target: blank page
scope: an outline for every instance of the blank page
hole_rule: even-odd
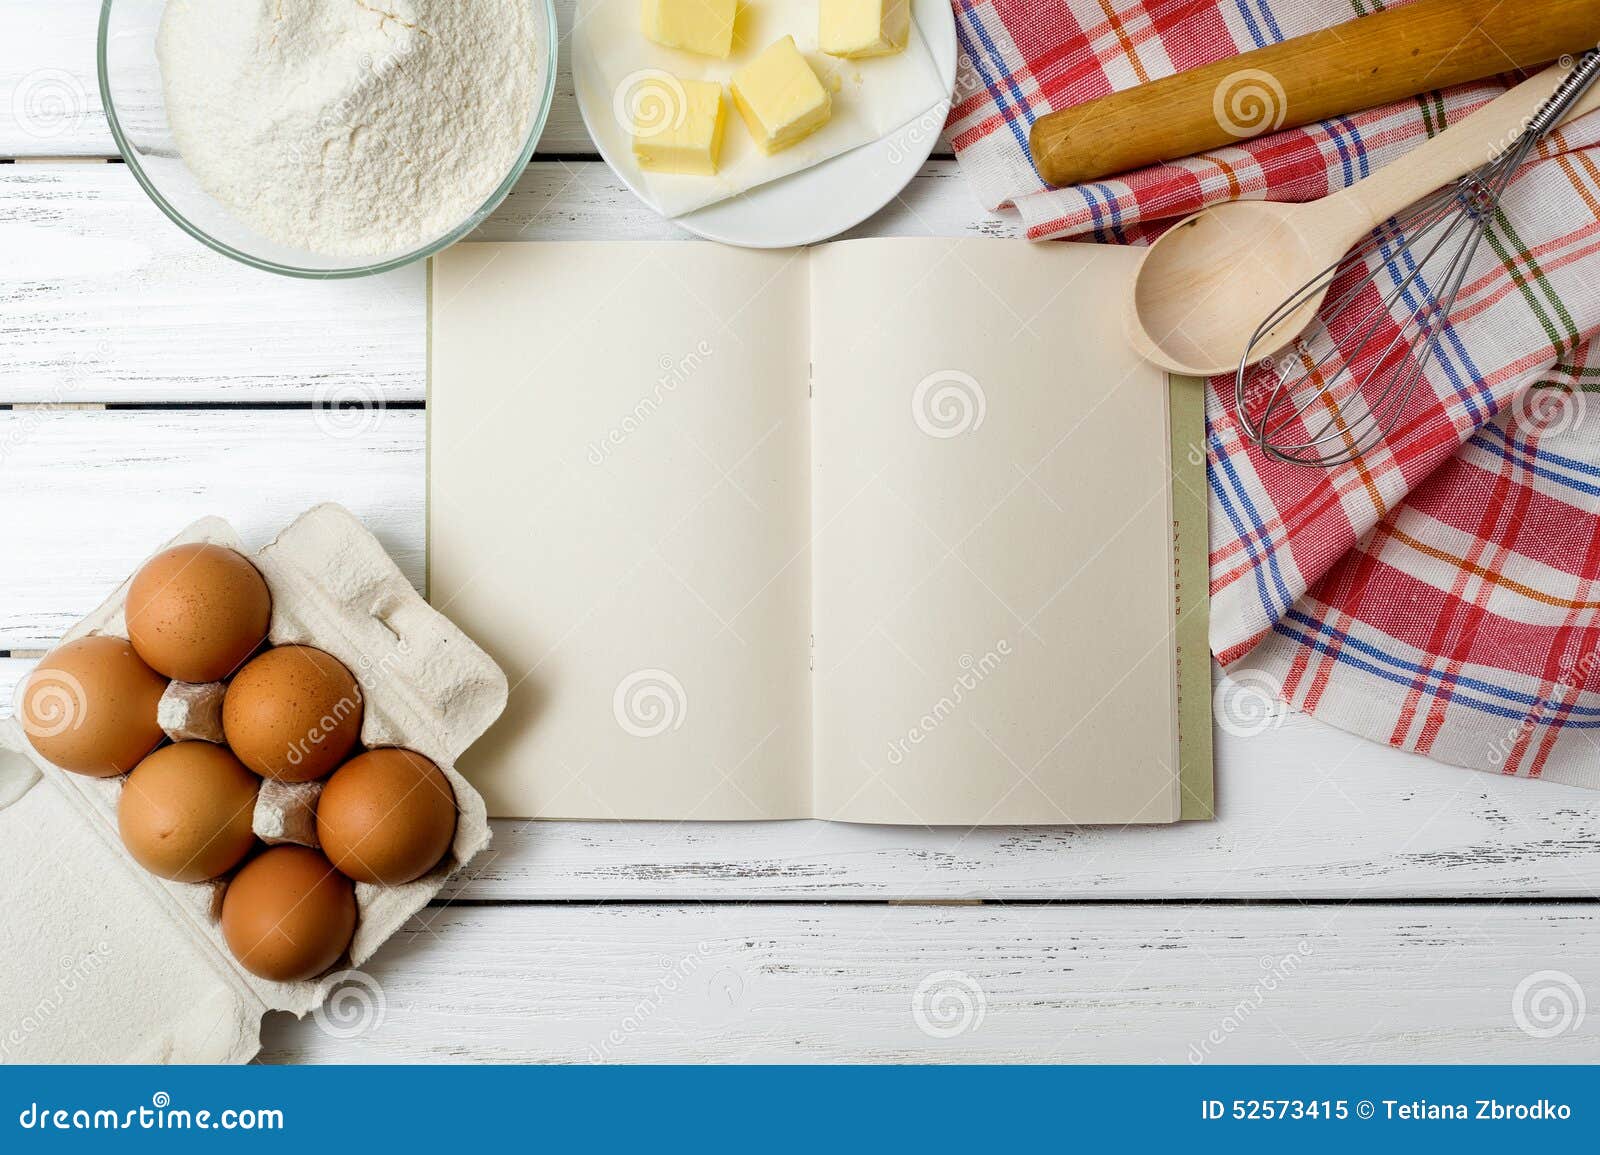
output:
[[[429,598],[498,659],[513,687],[507,711],[461,765],[497,816],[681,819],[751,819],[805,816],[810,806],[807,273],[801,256],[689,244],[514,244],[460,244],[435,258],[432,276],[429,501]]]
[[[1127,349],[1119,309],[1138,254],[1111,247],[1026,242],[882,240],[829,245],[812,252],[815,808],[818,817],[870,822],[960,824],[1162,822],[1178,819],[1166,380]]]

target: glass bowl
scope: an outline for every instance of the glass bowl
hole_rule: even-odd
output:
[[[539,46],[534,85],[536,100],[526,141],[510,172],[481,205],[462,222],[424,245],[356,264],[279,243],[259,234],[203,189],[179,155],[168,124],[155,45],[165,0],[103,0],[98,35],[98,78],[104,109],[115,141],[130,170],[151,199],[178,226],[208,247],[254,268],[290,276],[317,279],[361,277],[387,271],[433,255],[464,237],[483,222],[513,188],[531,159],[552,105],[557,69],[557,39],[553,0],[530,0]]]

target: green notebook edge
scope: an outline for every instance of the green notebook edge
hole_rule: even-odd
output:
[[[1178,707],[1180,820],[1207,820],[1215,817],[1215,799],[1211,672],[1209,641],[1209,505],[1206,474],[1205,382],[1196,378],[1169,376],[1169,413],[1174,572],[1174,664]]]

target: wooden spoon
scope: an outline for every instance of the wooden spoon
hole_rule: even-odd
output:
[[[1438,188],[1479,168],[1520,136],[1530,118],[1547,102],[1570,69],[1557,65],[1528,80],[1382,170],[1336,194],[1303,205],[1256,201],[1223,203],[1182,221],[1147,249],[1135,279],[1127,319],[1128,337],[1139,354],[1170,372],[1207,377],[1236,370],[1258,327],[1283,303],[1341,259],[1371,230]],[[1264,359],[1286,346],[1310,324],[1326,295],[1326,289],[1272,331],[1255,349]],[[1600,107],[1600,86],[1595,87],[1567,114],[1569,119]]]

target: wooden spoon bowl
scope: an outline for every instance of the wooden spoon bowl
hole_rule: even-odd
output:
[[[1176,373],[1207,376],[1233,371],[1262,321],[1340,256],[1304,230],[1305,217],[1293,211],[1294,206],[1265,202],[1228,202],[1192,216],[1164,234],[1146,253],[1133,289],[1129,336],[1140,355]],[[1283,344],[1309,325],[1326,294],[1325,288],[1277,328],[1290,330]],[[1240,351],[1220,360],[1216,351]]]
[[[1216,206],[1182,221],[1147,250],[1134,281],[1127,316],[1128,338],[1137,352],[1169,372],[1199,377],[1235,372],[1246,354],[1266,359],[1285,348],[1311,323],[1326,293],[1315,294],[1252,346],[1252,337],[1273,312],[1341,260],[1370,231],[1435,190],[1479,168],[1522,135],[1531,117],[1550,99],[1571,69],[1558,65],[1530,79],[1370,177],[1322,200],[1305,204],[1233,202]],[[1600,85],[1593,87],[1567,112],[1567,120],[1600,108]]]

